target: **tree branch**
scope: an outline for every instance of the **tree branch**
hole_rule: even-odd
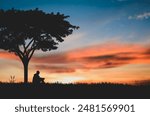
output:
[[[24,55],[26,52],[26,48],[24,43],[23,45],[24,51]]]
[[[33,55],[35,51],[35,50],[34,48],[31,52],[30,56],[28,57],[29,61]]]
[[[29,61],[33,55],[35,51],[37,46],[35,44],[35,39],[34,41],[31,48],[29,49],[27,54]],[[35,45],[35,46],[34,47],[34,45]]]
[[[19,53],[21,52],[16,51],[15,53],[18,55],[21,60],[22,62],[23,60],[23,56]]]
[[[34,40],[35,39],[32,39],[27,46],[23,45],[24,49],[24,54],[28,55],[27,54],[27,50],[30,45],[31,45]]]
[[[27,49],[29,47],[34,40],[33,38],[26,47]]]
[[[24,57],[25,56],[23,52],[19,49],[19,46],[17,46],[15,50],[15,52],[19,57],[21,60],[22,62]]]

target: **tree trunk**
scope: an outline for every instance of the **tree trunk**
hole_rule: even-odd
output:
[[[23,61],[24,69],[24,83],[28,83],[28,62],[26,60],[24,63]]]

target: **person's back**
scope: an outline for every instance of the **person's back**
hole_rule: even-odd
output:
[[[38,80],[39,76],[36,72],[36,74],[34,74],[32,82],[35,84],[39,83],[39,78]]]
[[[44,78],[42,78],[39,76],[40,72],[41,71],[38,71],[34,74],[32,82],[35,84],[45,83],[44,82]]]

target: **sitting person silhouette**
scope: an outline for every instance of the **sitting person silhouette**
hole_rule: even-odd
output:
[[[46,78],[42,78],[39,76],[40,72],[41,71],[38,71],[34,74],[32,82],[35,84],[45,83],[44,80]]]

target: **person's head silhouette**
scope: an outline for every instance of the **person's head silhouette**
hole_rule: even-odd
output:
[[[40,71],[38,71],[35,73],[39,75],[40,73]]]

